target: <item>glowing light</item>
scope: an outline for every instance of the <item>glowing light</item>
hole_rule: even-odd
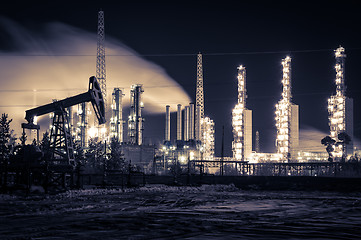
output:
[[[335,78],[336,89],[336,94],[332,96],[328,99],[328,108],[329,118],[330,134],[333,139],[337,141],[337,137],[339,133],[346,130],[345,128],[346,120],[345,118],[346,114],[345,104],[346,104],[345,90],[344,77],[344,59],[346,58],[345,49],[342,47],[340,47],[335,50],[336,65],[335,63],[336,79]],[[342,144],[337,147],[333,149],[335,151],[331,154],[335,157],[341,157],[345,154],[345,150]]]
[[[91,138],[93,138],[97,136],[97,131],[96,127],[92,126],[92,127],[88,129],[88,136]]]
[[[291,132],[289,131],[291,116],[291,83],[290,85],[291,77],[291,59],[288,55],[286,58],[282,60],[283,72],[283,77],[282,82],[283,86],[282,99],[276,105],[275,117],[277,130],[277,136],[276,141],[277,153],[281,154],[283,161],[287,159],[290,152],[290,146],[289,142],[290,138],[289,133]]]
[[[202,137],[203,141],[202,142],[202,146],[200,150],[201,151],[203,152],[203,157],[208,160],[213,160],[214,156],[214,150],[215,136],[214,138],[215,132],[215,125],[213,120],[212,120],[208,117],[203,117],[205,118],[201,119],[202,132],[203,136]]]
[[[246,159],[244,159],[244,146],[243,144],[245,132],[244,119],[244,112],[246,104],[246,92],[245,88],[246,82],[245,83],[246,75],[246,68],[241,65],[237,68],[238,70],[238,77],[237,75],[238,83],[238,102],[234,108],[232,112],[233,140],[232,144],[233,158],[236,160],[242,161]]]

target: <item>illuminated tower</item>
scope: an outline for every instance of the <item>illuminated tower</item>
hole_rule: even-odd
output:
[[[283,69],[283,73],[282,86],[283,84],[282,99],[276,104],[275,121],[276,119],[277,135],[276,141],[277,153],[282,154],[281,160],[289,160],[295,157],[297,147],[298,147],[299,138],[298,115],[298,105],[292,104],[291,85],[291,59],[288,55],[286,58],[282,60]]]
[[[128,132],[129,142],[134,145],[142,145],[143,139],[142,137],[144,128],[143,129],[143,124],[144,120],[141,113],[142,112],[143,104],[141,100],[141,94],[144,92],[143,87],[141,84],[136,84],[131,86],[130,99],[130,113],[128,121]]]
[[[112,106],[111,104],[112,112],[112,116],[110,120],[110,137],[113,138],[117,139],[119,142],[123,142],[123,129],[122,108],[122,99],[124,95],[121,89],[117,88],[114,88],[112,95]]]
[[[202,146],[203,158],[207,160],[212,160],[214,159],[215,149],[215,137],[214,139],[215,131],[215,125],[213,120],[212,120],[208,117],[204,117],[201,121],[202,130],[201,132],[203,133],[202,140]]]
[[[97,78],[101,88],[103,96],[105,108],[106,110],[107,102],[106,81],[106,75],[105,54],[105,42],[104,21],[104,12],[99,10],[98,15],[98,21],[97,42],[97,52],[96,73],[96,78]]]
[[[196,101],[195,122],[195,137],[197,141],[201,140],[202,133],[202,129],[201,122],[204,117],[204,104],[203,83],[203,71],[202,58],[202,54],[198,52],[197,59],[197,72],[196,93]]]
[[[328,107],[329,117],[330,135],[334,140],[338,141],[338,133],[344,132],[351,137],[351,141],[353,138],[353,101],[345,96],[346,91],[345,80],[344,73],[345,75],[345,60],[346,56],[344,47],[340,47],[335,50],[335,55],[336,63],[335,67],[336,73],[336,77],[335,81],[336,87],[336,94],[332,96],[328,99]],[[332,155],[336,158],[340,158],[345,157],[348,155],[353,154],[353,142],[345,146],[341,144],[336,146]]]
[[[251,154],[252,150],[252,111],[246,108],[246,97],[247,99],[246,90],[246,68],[242,65],[238,67],[238,102],[234,108],[232,112],[233,140],[232,144],[233,156],[234,160],[243,161]]]

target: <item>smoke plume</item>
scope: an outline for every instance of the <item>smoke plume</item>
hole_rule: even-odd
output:
[[[57,22],[45,24],[37,31],[31,31],[8,19],[0,18],[1,32],[8,36],[7,40],[15,50],[0,52],[0,70],[1,74],[0,81],[0,112],[9,114],[9,118],[14,118],[12,127],[18,131],[20,127],[20,123],[24,122],[25,110],[48,103],[55,99],[61,99],[87,91],[89,77],[95,75],[96,69],[96,34],[71,26]],[[106,54],[107,94],[108,103],[111,103],[111,94],[114,87],[124,88],[125,97],[123,102],[125,106],[129,104],[129,92],[131,84],[143,84],[144,89],[143,100],[146,113],[158,113],[163,112],[167,104],[173,105],[180,104],[185,105],[190,102],[190,98],[178,83],[174,80],[159,66],[142,58],[134,51],[116,39],[106,36]]]

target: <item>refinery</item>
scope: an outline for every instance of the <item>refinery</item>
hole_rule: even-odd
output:
[[[252,124],[252,111],[247,104],[247,64],[233,67],[238,74],[234,82],[237,94],[229,123],[233,128],[232,156],[225,156],[223,151],[224,139],[216,144],[222,145],[222,156],[215,156],[215,121],[205,114],[204,85],[208,84],[203,75],[203,55],[199,52],[194,60],[197,70],[194,77],[195,92],[194,101],[186,105],[176,104],[176,126],[171,126],[171,104],[164,103],[164,139],[161,145],[145,144],[144,129],[147,127],[143,112],[147,107],[143,102],[143,98],[147,93],[147,88],[136,82],[131,85],[129,93],[124,90],[130,87],[120,85],[107,92],[106,67],[104,20],[104,11],[99,11],[98,20],[96,70],[96,76],[89,77],[89,91],[63,99],[48,99],[51,103],[26,110],[26,123],[22,123],[23,137],[22,147],[2,172],[2,181],[26,181],[18,177],[43,168],[53,170],[52,182],[65,181],[69,173],[82,171],[87,174],[103,173],[103,181],[111,173],[127,173],[136,172],[144,174],[167,175],[187,174],[212,175],[252,175],[263,174],[267,170],[272,175],[330,175],[330,169],[336,166],[342,168],[341,164],[358,158],[353,143],[353,100],[346,96],[345,69],[346,50],[341,46],[334,50],[335,64],[335,93],[329,93],[328,106],[329,136],[319,140],[326,147],[324,152],[306,151],[299,146],[299,106],[292,100],[292,60],[289,55],[280,60],[280,66],[282,90],[279,95],[279,99],[274,109],[274,122],[277,132],[274,140],[276,152],[261,152],[259,145],[259,132],[254,130]],[[42,143],[39,134],[40,127],[37,123],[38,117],[49,114],[51,123],[47,131],[49,144],[46,148],[48,152],[41,156],[36,154],[40,150],[34,147]],[[25,174],[21,169],[27,162],[37,162]],[[130,98],[129,112],[123,112],[124,97]],[[175,127],[176,136],[170,136]],[[27,144],[25,136],[29,136],[27,141],[34,144]],[[100,152],[90,154],[91,150]],[[97,144],[102,147],[96,149]],[[82,152],[86,154],[79,157]]]

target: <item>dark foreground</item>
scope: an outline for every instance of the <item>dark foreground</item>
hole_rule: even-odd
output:
[[[274,191],[239,190],[232,185],[207,185],[199,187],[172,187],[161,185],[148,185],[140,188],[120,190],[106,190],[102,189],[92,190],[69,191],[58,195],[22,197],[18,196],[0,195],[0,239],[170,239],[313,239],[359,239],[361,232],[361,192],[345,193],[336,192]]]

